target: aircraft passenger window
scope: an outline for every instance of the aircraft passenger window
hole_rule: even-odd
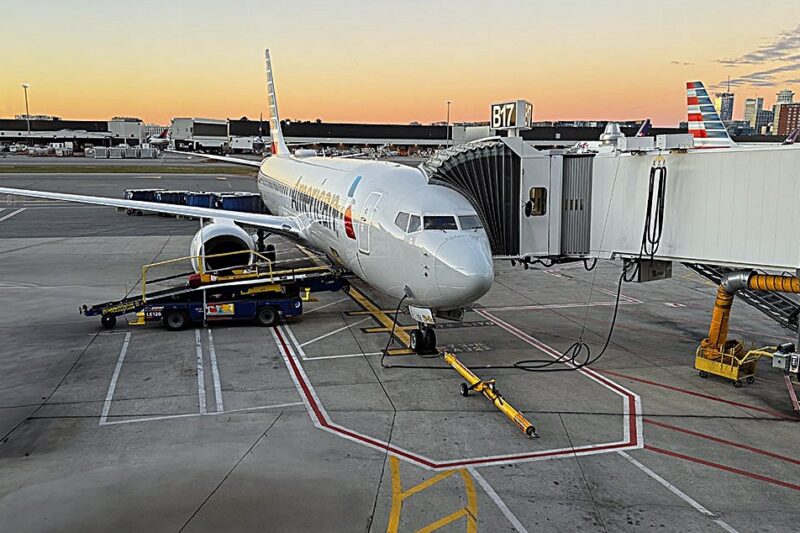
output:
[[[454,216],[424,216],[424,230],[458,230]]]
[[[395,219],[395,223],[398,228],[405,232],[407,227],[409,218],[409,214],[404,212],[399,212]]]
[[[421,228],[421,221],[419,215],[411,215],[409,220],[408,233],[413,233],[419,231]]]
[[[464,216],[460,216],[458,217],[460,225],[462,230],[474,230],[481,229],[482,225],[478,216],[476,215],[468,215]]]

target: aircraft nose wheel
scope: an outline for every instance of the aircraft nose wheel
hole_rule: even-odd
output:
[[[410,341],[409,346],[413,351],[419,355],[429,354],[435,351],[436,347],[436,338],[435,331],[431,328],[427,327],[423,329],[414,329],[409,333]]]

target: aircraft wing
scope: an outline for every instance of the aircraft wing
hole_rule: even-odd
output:
[[[223,156],[180,151],[174,150],[165,150],[165,152],[187,156],[203,158],[235,164],[259,168],[261,167],[261,161],[257,161],[248,159]]]
[[[49,192],[0,187],[0,194],[4,194],[53,200],[105,206],[208,219],[226,220],[267,230],[271,232],[301,239],[304,238],[299,221],[293,217],[279,216],[179,205],[91,196]]]

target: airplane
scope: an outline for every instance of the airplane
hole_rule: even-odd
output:
[[[694,138],[694,146],[702,148],[728,148],[736,146],[725,127],[702,82],[698,81],[686,82],[688,125],[688,130]]]
[[[170,142],[169,135],[169,128],[165,128],[160,134],[156,136],[152,136],[148,139],[148,143],[154,147],[158,148],[167,146]]]
[[[649,118],[644,121],[639,129],[635,135],[637,137],[647,137],[652,127],[651,121]]]
[[[780,149],[793,144],[800,135],[800,128],[790,133],[782,143],[737,143],[731,138],[711,100],[702,82],[698,81],[686,82],[687,94],[688,128],[694,139],[694,145],[698,148],[733,148],[741,150],[746,149]]]
[[[268,100],[272,138],[272,156],[258,161],[206,154],[201,157],[258,168],[257,187],[269,214],[257,214],[178,205],[0,187],[0,193],[193,217],[213,221],[202,226],[191,242],[190,256],[204,256],[237,250],[245,252],[255,250],[255,241],[242,225],[285,236],[320,252],[379,291],[408,303],[409,312],[419,326],[410,332],[411,348],[419,354],[436,349],[436,336],[432,326],[437,318],[461,319],[465,306],[483,296],[492,287],[494,272],[489,240],[476,210],[464,196],[450,188],[430,184],[424,170],[389,162],[318,156],[311,149],[291,154],[282,133],[270,55],[268,48],[265,54]],[[242,261],[225,256],[206,260],[206,269],[220,269]]]

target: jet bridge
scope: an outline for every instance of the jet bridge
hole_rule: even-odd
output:
[[[697,149],[658,138],[636,144],[633,138],[619,145],[600,146],[597,151],[537,150],[518,137],[494,138],[452,147],[439,153],[421,165],[432,183],[450,187],[466,195],[481,216],[496,257],[518,259],[590,259],[639,258],[642,253],[643,232],[654,193],[650,186],[650,174],[654,164],[666,168],[662,213],[663,228],[653,260],[754,268],[796,272],[800,264],[800,145],[713,149]]]

